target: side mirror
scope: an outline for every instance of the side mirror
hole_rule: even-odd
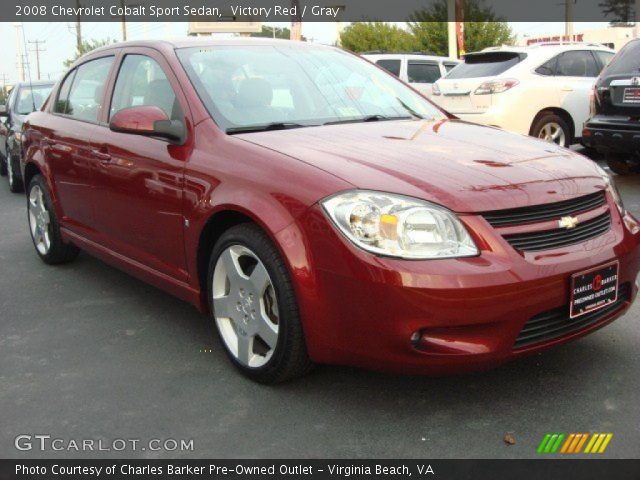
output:
[[[139,135],[160,137],[179,142],[184,141],[185,133],[185,128],[183,123],[179,121],[169,119],[162,109],[156,106],[136,106],[123,109],[117,112],[111,119],[109,127],[112,131]]]
[[[4,117],[8,116],[7,106],[4,104],[0,104],[0,117]]]

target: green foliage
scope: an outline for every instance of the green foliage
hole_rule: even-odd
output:
[[[345,48],[355,52],[374,51],[378,50],[392,52],[409,51],[413,51],[418,48],[418,44],[412,34],[397,26],[389,23],[381,22],[357,22],[352,23],[343,30],[340,36],[341,45]]]
[[[599,4],[605,17],[614,17],[610,22],[611,25],[631,25],[634,20],[635,15],[633,1],[631,0],[606,0]]]
[[[98,39],[82,40],[80,48],[76,47],[76,50],[73,58],[68,59],[64,61],[65,68],[67,68],[83,55],[97,48],[115,43],[115,41],[108,38],[107,39],[97,40]]]
[[[485,7],[481,0],[465,0],[465,22],[464,26],[465,52],[471,52],[481,50],[487,47],[513,44],[515,39],[512,31],[507,22],[499,21],[490,7]],[[427,9],[415,13],[412,17],[413,21],[409,23],[409,29],[418,43],[418,49],[422,51],[429,51],[439,55],[448,56],[448,44],[447,23],[441,20],[447,18],[447,0],[437,0]]]

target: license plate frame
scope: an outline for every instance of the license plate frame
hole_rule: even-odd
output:
[[[619,263],[617,260],[602,265],[572,274],[570,284],[570,319],[576,318],[591,312],[599,310],[616,302],[618,297],[619,277]],[[595,297],[591,300],[582,300],[590,297],[592,295]],[[577,306],[576,300],[581,300]],[[600,276],[599,281],[595,278]],[[616,278],[611,279],[612,275]],[[598,282],[600,286],[598,289]]]

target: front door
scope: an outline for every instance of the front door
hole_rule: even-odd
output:
[[[103,243],[113,250],[156,271],[184,281],[188,278],[186,266],[183,238],[183,181],[187,147],[174,144],[164,139],[114,132],[104,125],[99,135],[98,154],[101,158],[96,174],[96,197],[95,212],[98,228],[104,236]],[[142,105],[152,105],[161,108],[170,119],[185,122],[185,108],[176,94],[178,86],[163,58],[154,51],[140,48],[128,52],[122,56],[118,74],[114,82],[109,113],[109,118],[122,109]]]

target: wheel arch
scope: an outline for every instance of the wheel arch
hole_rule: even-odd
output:
[[[571,130],[571,143],[575,142],[577,137],[576,132],[576,127],[573,118],[570,113],[566,110],[562,108],[558,107],[547,107],[540,110],[534,117],[532,122],[530,126],[529,135],[533,136],[533,131],[536,124],[541,117],[546,114],[549,113],[555,114],[561,117],[568,125]]]
[[[26,192],[31,181],[36,175],[42,175],[42,172],[39,166],[34,162],[29,162],[25,165],[24,174],[24,180],[25,192]]]

